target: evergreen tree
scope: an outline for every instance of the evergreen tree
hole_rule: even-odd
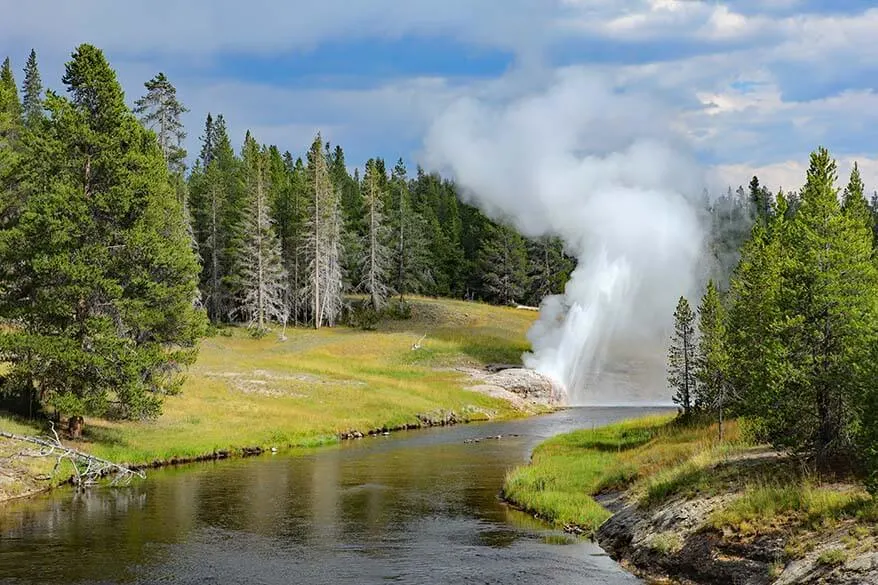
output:
[[[749,201],[754,219],[766,225],[770,219],[772,214],[771,204],[772,200],[771,192],[765,187],[760,185],[758,177],[753,176],[749,185]]]
[[[531,241],[528,247],[528,256],[530,288],[527,297],[529,305],[538,306],[545,297],[561,293],[574,267],[574,261],[564,253],[563,242],[557,237],[544,236]]]
[[[290,154],[286,153],[284,159],[285,166],[289,181],[286,188],[281,192],[280,197],[275,206],[276,227],[281,239],[283,261],[288,278],[287,292],[288,296],[287,302],[295,324],[306,318],[307,311],[303,291],[306,286],[306,272],[307,258],[305,252],[306,247],[307,225],[308,189],[307,172],[300,157],[294,163]]]
[[[789,285],[786,293],[788,318],[792,324],[788,334],[789,359],[793,374],[789,379],[787,393],[795,397],[796,414],[789,413],[786,428],[776,428],[775,442],[813,451],[821,462],[829,462],[836,455],[849,453],[856,419],[855,412],[874,381],[862,364],[868,362],[875,339],[876,311],[875,300],[878,296],[878,277],[872,257],[871,232],[862,214],[841,212],[835,185],[837,175],[835,162],[826,149],[820,148],[812,154],[801,206],[790,227],[789,246],[792,258],[785,283]],[[851,210],[860,205],[851,201]]]
[[[202,168],[206,169],[212,161],[215,153],[216,145],[216,140],[213,117],[210,111],[206,116],[204,133],[200,138],[202,143],[202,147],[199,158]]]
[[[399,159],[393,170],[391,180],[391,204],[393,211],[391,215],[391,223],[393,235],[393,277],[394,287],[399,296],[400,301],[404,302],[406,293],[423,293],[434,285],[430,264],[430,250],[425,236],[427,228],[421,216],[412,209],[411,197],[407,181],[407,173],[403,160]]]
[[[4,331],[0,341],[4,361],[11,365],[10,378],[22,388],[35,388],[48,403],[67,415],[114,413],[122,417],[141,418],[158,414],[162,395],[180,388],[179,369],[193,361],[202,323],[191,302],[195,292],[197,266],[187,242],[182,216],[159,150],[125,105],[123,93],[101,51],[90,45],[80,45],[67,64],[63,79],[71,98],[67,100],[50,93],[46,105],[51,117],[39,141],[27,141],[21,162],[30,180],[23,208],[16,221],[0,233],[0,276],[4,292],[0,312],[4,320],[18,324]]]
[[[878,248],[878,192],[874,192],[871,198],[870,203],[870,209],[872,217],[874,247]]]
[[[15,82],[10,59],[6,57],[0,69],[0,88],[2,88],[2,102],[0,102],[0,110],[8,114],[14,121],[20,121],[21,111],[21,104],[19,100],[17,87]]]
[[[12,71],[10,59],[7,57],[0,68],[0,152],[7,149],[12,150],[18,138],[21,122],[21,105],[19,101],[17,89]],[[0,166],[0,177],[7,173],[13,157],[12,152],[7,152],[6,155],[0,155],[0,163],[4,163],[3,158],[7,159],[4,165],[7,169],[6,173]]]
[[[742,250],[741,259],[731,283],[731,305],[728,322],[729,378],[738,397],[737,405],[741,414],[751,414],[761,424],[763,438],[768,439],[770,428],[776,423],[768,418],[759,418],[767,413],[775,416],[780,423],[786,415],[786,410],[777,407],[787,398],[781,390],[789,376],[788,350],[785,340],[786,321],[782,313],[784,267],[790,263],[783,243],[788,237],[788,221],[786,217],[786,200],[781,192],[777,198],[777,212],[768,228],[758,223],[754,225],[751,236]]]
[[[17,124],[14,116],[5,105],[12,101],[13,96],[8,87],[4,84],[0,84],[0,187],[5,187],[13,169],[16,156],[14,149],[14,143],[16,132]],[[9,212],[3,210],[4,215]]]
[[[24,69],[24,78],[22,90],[22,108],[24,117],[25,125],[29,128],[33,129],[44,118],[43,93],[42,83],[38,67],[36,51],[32,49],[30,53]]]
[[[484,293],[488,299],[506,305],[514,304],[523,297],[527,288],[527,258],[525,245],[522,237],[511,227],[504,225],[496,225],[489,229],[490,236],[485,240],[481,253],[481,263]]]
[[[247,193],[243,185],[246,175],[232,148],[222,114],[214,118],[209,114],[200,157],[189,179],[189,197],[195,235],[202,260],[201,287],[204,305],[212,322],[218,322],[230,319],[243,296],[242,287],[243,268],[240,264],[238,252],[243,244],[243,222],[248,203]],[[203,161],[208,161],[207,167],[202,165]]]
[[[849,181],[843,192],[842,211],[855,221],[865,224],[871,229],[873,226],[873,220],[871,211],[869,207],[869,203],[866,199],[864,186],[857,163],[855,161],[851,171]]]
[[[682,408],[684,416],[689,416],[693,408],[693,400],[696,395],[696,373],[695,352],[696,348],[695,331],[695,317],[687,300],[681,296],[679,300],[674,314],[675,324],[675,330],[671,340],[668,356],[668,383],[674,391],[673,401]]]
[[[728,192],[709,204],[710,224],[709,248],[711,256],[710,276],[720,287],[727,288],[732,274],[740,259],[741,248],[747,240],[754,222],[748,200],[741,197],[741,192],[734,193],[729,187]]]
[[[697,387],[695,405],[698,409],[716,413],[719,424],[720,441],[723,437],[723,421],[728,399],[729,389],[728,377],[729,359],[727,348],[725,311],[721,301],[719,292],[713,281],[709,281],[704,295],[698,308],[698,329],[700,333],[696,357],[696,373]]]
[[[194,210],[192,222],[202,262],[201,288],[203,303],[212,322],[220,322],[234,309],[227,287],[227,266],[223,214],[226,207],[226,193],[221,170],[217,164],[212,163],[203,171],[199,169],[193,173],[190,182],[191,206]]]
[[[146,95],[136,101],[134,111],[138,115],[145,126],[154,131],[168,167],[172,173],[183,173],[187,151],[181,146],[186,136],[181,118],[183,114],[189,111],[178,100],[176,96],[176,89],[167,78],[164,73],[159,73],[144,84],[147,91]]]
[[[257,336],[263,335],[267,330],[267,321],[272,320],[286,323],[288,312],[285,293],[286,275],[283,267],[280,241],[275,234],[271,217],[267,173],[268,152],[260,150],[255,140],[248,134],[244,147],[243,166],[247,177],[246,186],[250,199],[244,223],[245,245],[239,250],[240,264],[243,269],[242,278],[243,300],[237,311],[244,315]]]
[[[362,247],[361,267],[362,279],[360,287],[369,297],[372,307],[376,311],[380,311],[386,303],[389,294],[388,277],[391,252],[388,243],[388,231],[383,208],[386,198],[382,190],[382,182],[374,160],[367,161],[363,182],[363,200],[365,209],[366,231]]]

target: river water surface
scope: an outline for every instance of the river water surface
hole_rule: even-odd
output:
[[[507,469],[526,461],[532,448],[547,437],[573,429],[601,425],[647,412],[632,408],[579,408],[523,420],[468,425],[411,432],[347,442],[342,446],[298,453],[209,463],[149,472],[147,480],[117,490],[98,489],[82,495],[63,490],[44,496],[0,506],[0,584],[124,583],[361,584],[405,583],[542,584],[639,584],[593,544],[569,537],[505,506],[497,497]],[[471,442],[466,440],[499,435],[504,438]]]

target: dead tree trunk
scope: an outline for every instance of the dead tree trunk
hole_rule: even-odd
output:
[[[63,445],[52,424],[51,432],[53,436],[44,438],[18,435],[6,432],[0,430],[0,437],[37,446],[37,449],[25,449],[12,457],[55,457],[56,461],[52,473],[53,477],[58,471],[62,462],[66,459],[70,462],[73,469],[72,481],[78,488],[84,488],[96,484],[102,477],[112,477],[111,485],[120,485],[129,483],[134,476],[145,479],[145,473],[141,470],[136,470],[111,462]]]

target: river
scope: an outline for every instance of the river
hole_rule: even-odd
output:
[[[122,489],[96,489],[80,495],[66,490],[0,506],[0,584],[144,583],[341,584],[430,583],[621,585],[639,583],[592,544],[556,531],[500,502],[497,496],[507,469],[525,461],[535,445],[549,436],[577,428],[597,426],[648,412],[633,408],[578,408],[523,420],[475,424],[403,433],[347,442],[340,446],[291,454],[204,463],[150,472],[147,479]],[[471,442],[466,440],[499,435],[504,438]]]

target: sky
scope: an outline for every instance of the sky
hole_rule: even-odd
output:
[[[838,160],[843,181],[853,160],[858,161],[870,192],[878,187],[878,33],[878,4],[861,0],[347,0],[300,1],[162,0],[138,3],[109,0],[0,0],[0,56],[9,55],[19,76],[30,48],[36,49],[45,85],[60,91],[63,66],[78,43],[87,42],[102,48],[117,72],[130,104],[143,93],[143,82],[163,70],[190,111],[185,117],[189,152],[196,154],[206,112],[223,113],[237,146],[248,128],[258,140],[301,155],[319,129],[331,143],[343,145],[349,166],[360,166],[371,155],[417,164],[422,158],[423,139],[432,121],[451,104],[470,97],[500,104],[546,85],[567,70],[583,71],[606,79],[616,90],[647,97],[642,103],[660,102],[687,145],[718,184],[744,185],[754,173],[769,187],[800,188],[811,151],[820,144],[829,148]]]

